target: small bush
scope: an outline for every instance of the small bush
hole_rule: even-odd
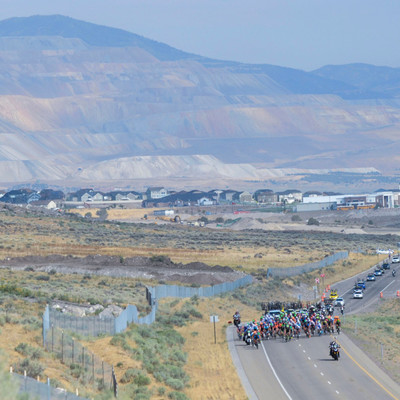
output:
[[[124,384],[133,382],[135,378],[141,374],[141,370],[134,368],[129,368],[120,379],[120,382]]]
[[[291,221],[295,222],[300,221],[302,220],[300,216],[296,214],[294,214],[293,216],[292,214]]]
[[[184,384],[181,380],[169,377],[165,381],[166,384],[176,390],[181,390],[183,389],[185,385]]]
[[[36,277],[36,280],[44,281],[48,281],[50,280],[50,276],[46,275],[40,275]]]
[[[318,220],[312,217],[307,221],[307,225],[312,225],[319,226],[320,224]]]
[[[19,374],[24,374],[25,370],[28,376],[36,379],[37,377],[42,375],[44,368],[39,362],[30,360],[29,358],[25,358],[24,360],[20,361],[13,366],[15,372]]]
[[[149,385],[151,381],[149,377],[148,376],[143,374],[143,373],[138,374],[140,375],[135,376],[133,380],[135,384],[136,384],[139,386],[145,386]]]
[[[174,391],[175,392],[171,392],[168,394],[168,398],[174,400],[189,400],[189,398],[183,393],[182,392],[178,392]]]

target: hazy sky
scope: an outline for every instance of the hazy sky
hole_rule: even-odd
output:
[[[400,0],[0,0],[0,19],[41,14],[61,14],[99,24],[121,28],[168,44],[179,49],[209,57],[253,63],[264,63],[310,70],[329,64],[342,64],[359,62],[396,67],[400,67]]]

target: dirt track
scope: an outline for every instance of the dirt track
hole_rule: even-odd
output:
[[[50,272],[52,270],[61,273],[66,273],[91,274],[118,277],[141,278],[159,281],[172,282],[179,282],[187,284],[206,285],[213,285],[225,282],[234,281],[244,276],[242,273],[235,271],[228,267],[218,266],[209,266],[203,263],[195,262],[187,264],[175,264],[167,257],[158,257],[154,258],[138,257],[122,259],[123,258],[112,256],[103,256],[99,255],[82,258],[67,256],[52,255],[45,257],[32,256],[2,260],[0,262],[0,268],[10,268],[14,270],[22,270],[27,268],[31,268],[36,271]]]

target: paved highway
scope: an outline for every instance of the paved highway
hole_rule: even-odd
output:
[[[238,340],[234,327],[229,327],[227,331],[228,342],[233,359],[248,395],[249,399],[258,399],[297,400],[321,398],[326,399],[358,399],[400,400],[400,386],[389,377],[370,360],[343,332],[338,338],[342,348],[341,355],[339,362],[333,360],[329,355],[328,345],[332,339],[329,335],[307,339],[303,335],[300,339],[285,343],[281,339],[264,341],[258,350],[248,346],[242,341]],[[400,265],[392,264],[392,268],[381,277],[377,277],[375,282],[368,282],[363,299],[352,299],[352,289],[357,278],[365,278],[369,271],[332,286],[338,289],[339,295],[345,299],[345,314],[369,311],[379,304],[381,291],[384,298],[391,297],[396,297],[396,292],[400,289]],[[393,267],[399,268],[398,275],[394,279],[391,274]]]

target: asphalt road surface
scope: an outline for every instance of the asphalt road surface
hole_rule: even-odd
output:
[[[337,337],[341,347],[341,357],[339,361],[334,361],[329,355],[329,344],[332,339],[328,334],[317,337],[307,338],[303,336],[286,343],[280,339],[264,341],[258,349],[246,345],[243,341],[239,341],[234,327],[229,327],[227,331],[228,342],[233,359],[249,399],[299,400],[308,399],[343,399],[400,400],[400,386],[396,383],[365,355],[347,336],[342,333]],[[381,291],[384,298],[395,297],[400,288],[400,264],[391,264],[391,270],[386,271],[385,275],[376,278],[376,282],[367,282],[363,299],[353,299],[352,292],[355,281],[359,278],[365,278],[369,271],[334,285],[338,290],[339,295],[345,299],[345,314],[371,311],[379,304]],[[393,267],[399,270],[394,279],[391,274]]]

